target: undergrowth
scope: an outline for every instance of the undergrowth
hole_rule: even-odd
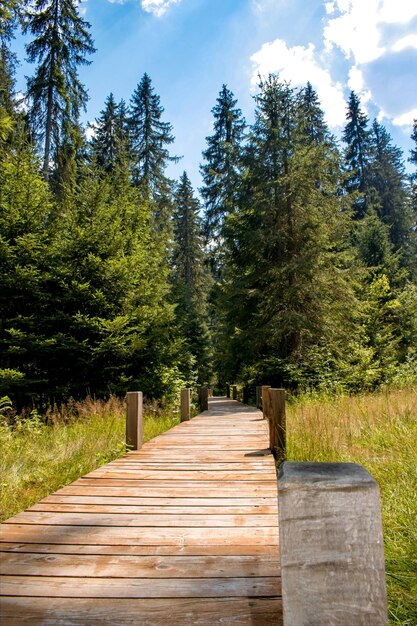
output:
[[[50,408],[42,417],[35,411],[25,415],[15,416],[12,420],[3,418],[0,424],[0,472],[1,478],[0,519],[4,520],[27,508],[47,495],[68,484],[94,469],[119,457],[126,451],[125,434],[125,401],[112,396],[107,402],[89,398],[81,402],[72,402],[60,408]],[[180,421],[178,411],[172,408],[162,409],[156,404],[144,404],[143,439],[146,441],[171,428]]]
[[[291,400],[287,410],[287,459],[291,461],[316,461],[357,462],[364,466],[378,482],[381,493],[390,623],[397,626],[417,626],[417,390],[388,391],[360,396],[333,398],[307,395]]]

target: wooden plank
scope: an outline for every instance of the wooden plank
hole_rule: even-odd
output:
[[[172,516],[187,515],[191,517],[206,515],[271,515],[278,516],[278,506],[229,506],[226,499],[224,506],[199,506],[198,504],[193,506],[145,506],[124,504],[120,505],[114,504],[86,504],[78,502],[74,504],[58,503],[39,503],[31,507],[29,511],[83,513],[123,513],[148,516],[162,514],[165,516]]]
[[[278,527],[261,528],[257,527],[227,528],[218,527],[210,528],[178,528],[166,527],[148,528],[144,533],[140,527],[93,527],[64,525],[60,526],[30,524],[26,525],[5,523],[3,527],[2,539],[7,542],[54,543],[94,544],[101,545],[127,545],[133,542],[139,545],[221,545],[232,544],[239,545],[270,544],[274,545],[278,543]]]
[[[78,482],[61,489],[57,494],[62,495],[117,496],[122,497],[138,496],[163,497],[190,497],[193,491],[195,497],[216,497],[220,493],[225,497],[234,497],[238,492],[241,497],[254,497],[258,496],[271,497],[277,497],[277,487],[274,481],[265,482],[229,482],[222,485],[215,481],[203,483],[198,481],[173,484],[170,480],[164,484],[152,481],[129,481],[129,485],[122,481],[115,481],[109,484],[108,480],[100,480],[82,483]]]
[[[119,578],[215,578],[220,576],[224,578],[247,577],[277,577],[280,570],[278,556],[265,555],[261,560],[258,556],[172,556],[168,558],[164,556],[122,556],[65,554],[61,555],[55,554],[53,558],[41,553],[9,553],[0,554],[1,571],[3,575],[12,576],[27,575],[29,570],[31,576],[41,576]]]
[[[223,578],[219,577],[207,579],[203,578],[175,579],[149,579],[133,578],[129,579],[103,578],[54,577],[46,576],[39,577],[19,576],[18,580],[12,576],[0,576],[2,594],[9,595],[31,597],[112,598],[173,598],[190,597],[195,598],[214,597],[260,597],[281,595],[281,582],[279,577]]]
[[[123,624],[138,626],[138,616],[140,616],[140,626],[167,626],[167,615],[170,624],[184,626],[282,626],[282,599],[276,596],[264,598],[199,598],[197,603],[194,598],[174,599],[140,599],[96,598],[92,599],[66,598],[19,598],[11,597],[3,598],[1,607],[3,623],[19,626],[23,624],[40,624],[44,626],[71,625],[105,625],[112,626]]]
[[[194,480],[209,481],[214,480],[237,481],[235,480],[252,481],[269,480],[276,481],[276,477],[270,474],[272,472],[251,470],[228,471],[219,470],[214,472],[209,470],[191,470],[187,471],[183,470],[172,471],[160,470],[125,470],[106,467],[106,468],[95,470],[84,477],[99,479],[103,478],[129,480],[158,480],[181,481]]]
[[[3,524],[0,544],[3,600],[0,609],[5,626],[22,623],[39,624],[139,624],[149,626],[173,624],[205,626],[282,624],[278,530],[277,484],[275,465],[269,450],[267,426],[258,412],[231,401],[227,402],[210,398],[210,411],[179,426],[80,479]]]
[[[153,515],[142,515],[119,513],[96,513],[92,512],[84,513],[78,512],[74,513],[58,512],[39,512],[34,510],[21,513],[9,520],[9,524],[61,525],[88,526],[159,527],[240,527],[272,527],[278,525],[278,515],[197,515],[190,515],[178,514],[174,516],[161,514]]]
[[[195,497],[178,497],[174,498],[152,497],[115,497],[107,495],[95,496],[81,495],[73,496],[71,495],[53,494],[40,501],[39,505],[43,504],[54,503],[104,505],[122,505],[131,506],[135,505],[143,507],[149,506],[154,507],[168,507],[172,506],[179,507],[207,507],[211,509],[213,507],[229,508],[234,510],[237,507],[255,507],[268,506],[277,509],[277,500],[273,497],[213,497],[209,498]]]
[[[192,546],[188,545],[172,546],[153,545],[149,546],[137,545],[95,545],[34,543],[0,542],[0,549],[4,552],[39,553],[54,555],[59,554],[84,554],[101,555],[160,556],[255,556],[262,558],[280,554],[278,545],[263,544],[242,546],[230,544],[220,545],[202,545]]]

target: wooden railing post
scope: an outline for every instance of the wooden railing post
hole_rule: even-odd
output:
[[[264,385],[261,389],[262,408],[263,416],[264,419],[268,418],[269,412],[269,389],[272,388],[268,385]]]
[[[263,407],[261,406],[262,400],[262,387],[260,386],[256,386],[255,391],[256,389],[256,408],[260,409]]]
[[[141,449],[143,441],[143,396],[142,392],[128,392],[126,397],[127,401],[126,428],[126,443],[130,450],[137,450]]]
[[[237,399],[237,387],[236,385],[232,385],[232,399],[235,400]]]
[[[188,421],[190,420],[190,388],[186,388],[181,390],[181,400],[180,404],[181,410],[181,422]]]
[[[277,389],[271,388],[269,391],[269,420],[270,442],[270,448],[274,455],[283,458],[285,454],[286,440],[286,409],[285,404],[286,394],[284,389]]]
[[[243,403],[247,405],[248,403],[249,405],[249,388],[246,386],[244,386],[243,391]]]
[[[371,475],[360,465],[353,463],[310,463],[284,462],[280,467],[278,483],[279,499],[279,532],[282,584],[283,610],[283,623],[287,626],[308,626],[315,624],[330,626],[337,624],[361,626],[388,626],[383,540],[379,489]]]
[[[230,398],[230,384],[227,383],[226,386],[226,396],[229,400]]]
[[[204,411],[208,410],[208,391],[207,387],[200,387],[199,390],[199,401],[200,411]]]

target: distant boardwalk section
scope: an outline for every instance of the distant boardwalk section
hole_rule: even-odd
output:
[[[210,398],[209,410],[144,444],[142,448],[94,471],[5,522],[1,527],[1,624],[82,624],[190,625],[248,625],[265,626],[282,624],[281,586],[278,547],[277,481],[274,460],[269,450],[268,424],[259,411],[225,398]]]

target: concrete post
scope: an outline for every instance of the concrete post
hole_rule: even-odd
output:
[[[143,439],[143,396],[142,392],[128,392],[126,397],[127,401],[126,432],[126,442],[128,447],[132,450],[138,450],[142,447]]]
[[[190,420],[190,391],[192,391],[188,388],[186,388],[181,390],[181,403],[180,401],[181,409],[181,422],[188,421]]]
[[[373,478],[362,466],[352,463],[285,463],[281,465],[279,476],[279,518],[284,626],[384,626],[388,625],[383,542],[379,490]]]

